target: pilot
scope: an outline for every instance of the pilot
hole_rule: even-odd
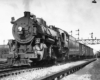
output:
[[[41,43],[41,39],[38,37],[36,38],[35,39],[35,46],[33,48],[34,53],[39,56],[39,60],[42,60],[43,58],[43,57],[45,50],[47,47],[44,43]]]

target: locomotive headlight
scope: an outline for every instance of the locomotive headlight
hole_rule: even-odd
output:
[[[17,28],[19,29],[17,30],[22,31],[22,27],[21,26]]]

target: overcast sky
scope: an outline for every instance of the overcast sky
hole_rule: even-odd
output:
[[[5,40],[8,41],[6,40],[13,38],[12,33],[12,24],[10,23],[11,19],[11,17],[15,17],[15,19],[19,18],[19,17],[23,16],[23,12],[25,11],[29,11],[34,14],[38,17],[40,17],[44,19],[47,23],[47,25],[55,25],[55,26],[60,28],[68,32],[69,33],[72,29],[73,33],[73,36],[77,38],[77,29],[80,29],[80,38],[89,38],[91,37],[90,34],[92,32],[94,33],[94,37],[96,37],[100,39],[100,0],[96,0],[97,2],[98,3],[94,4],[93,5],[92,0],[0,0],[0,44],[2,44],[4,39]],[[97,46],[93,46],[96,50],[100,49],[100,45],[95,45]]]

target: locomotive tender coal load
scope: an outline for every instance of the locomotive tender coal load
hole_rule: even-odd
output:
[[[16,66],[27,65],[31,65],[41,61],[57,61],[59,62],[68,61],[68,59],[76,59],[89,58],[94,56],[93,51],[93,49],[87,46],[76,41],[76,39],[68,34],[67,32],[52,25],[47,26],[46,21],[45,21],[41,18],[36,18],[36,16],[31,14],[30,12],[24,12],[24,16],[16,20],[15,21],[13,16],[11,23],[13,24],[12,33],[15,39],[13,40],[9,40],[8,44],[9,46],[9,54],[3,56],[7,58],[7,62],[11,65]]]

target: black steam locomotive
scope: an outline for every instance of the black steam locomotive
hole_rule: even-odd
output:
[[[30,65],[35,63],[39,61],[65,61],[71,59],[92,58],[94,56],[93,51],[93,49],[87,46],[76,41],[76,39],[68,34],[67,32],[52,25],[46,25],[46,22],[41,18],[36,18],[36,16],[31,14],[30,12],[24,12],[24,16],[16,20],[15,21],[13,16],[11,23],[13,24],[13,27],[12,32],[15,39],[16,40],[9,40],[8,44],[9,46],[9,54],[3,55],[3,57],[6,57],[9,64],[18,66],[25,65]]]

